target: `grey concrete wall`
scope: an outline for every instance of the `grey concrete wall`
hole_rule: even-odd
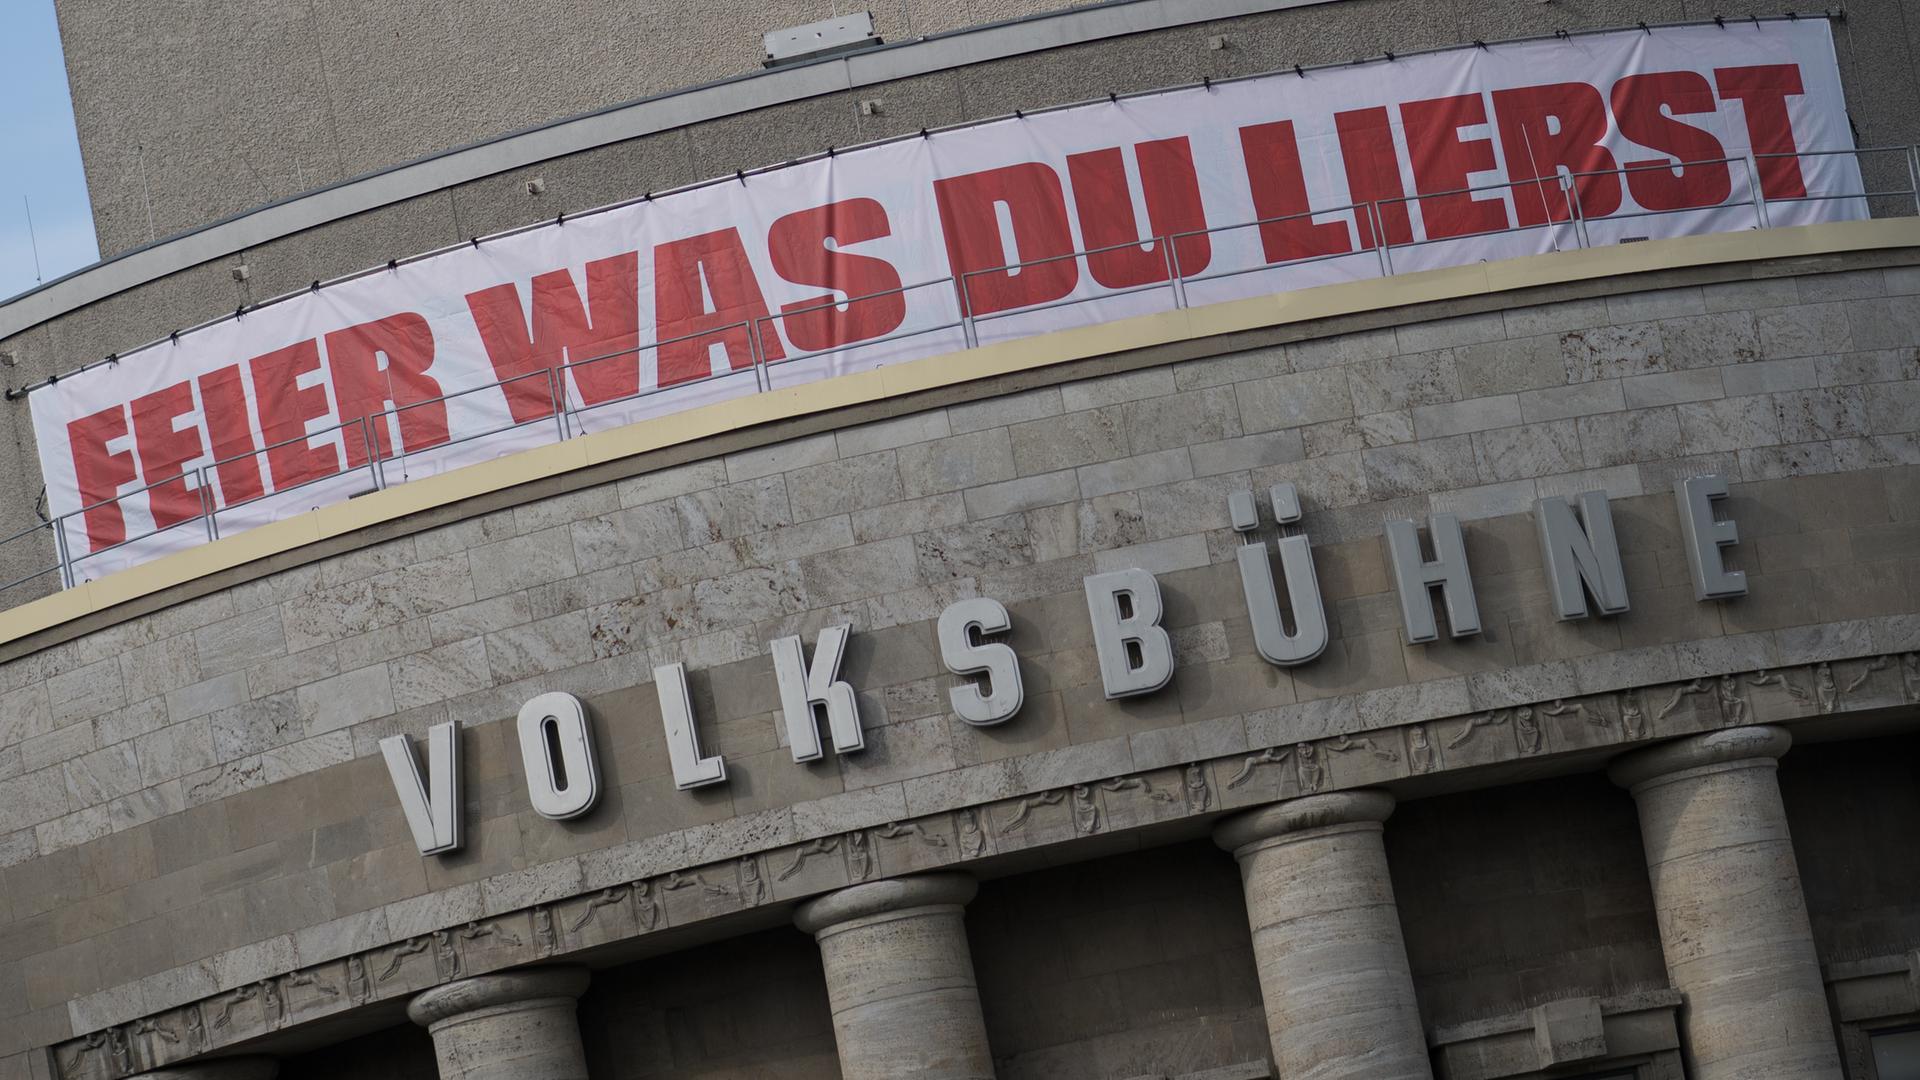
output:
[[[1920,947],[1920,914],[1913,902],[1920,894],[1920,861],[1912,856],[1912,838],[1920,834],[1920,737],[1894,737],[1798,746],[1781,761],[1779,778],[1822,964],[1903,956]]]
[[[1606,998],[1666,987],[1667,978],[1632,799],[1600,775],[1584,775],[1403,803],[1387,823],[1386,845],[1423,1019],[1429,1030],[1525,1010],[1549,1001],[1582,997]]]
[[[968,931],[999,1076],[1004,1080],[1081,1080],[1200,1072],[1265,1057],[1267,1037],[1238,872],[1231,858],[1203,840],[988,881],[968,910]]]
[[[535,959],[542,910],[562,927],[538,956],[644,935],[631,913],[576,925],[594,891],[685,869],[726,888],[662,894],[660,926],[694,925],[743,906],[750,866],[775,904],[878,875],[1071,844],[1130,843],[1135,829],[1328,787],[1398,784],[1404,797],[1491,781],[1520,759],[1597,762],[1607,748],[1735,723],[1805,722],[1909,701],[1901,669],[1873,658],[1920,649],[1920,489],[1913,269],[1791,274],[1776,278],[1559,301],[1113,372],[819,433],[544,498],[255,579],[54,645],[0,656],[0,1064],[49,1044],[205,998],[240,1008],[222,1046],[271,1035],[277,1023],[234,995],[263,977],[313,968],[340,986],[349,957],[396,973],[373,991],[384,999],[449,978],[433,955],[396,952],[432,931],[484,920],[501,938],[458,946],[466,972]],[[1335,638],[1324,658],[1287,672],[1256,656],[1235,570],[1225,495],[1283,480],[1299,483]],[[1615,619],[1562,624],[1551,617],[1528,508],[1539,493],[1612,490],[1634,610]],[[1472,641],[1404,646],[1379,534],[1382,519],[1460,512],[1487,630]],[[858,628],[844,674],[861,692],[866,752],[798,766],[781,743],[766,641],[846,619]],[[1106,701],[1091,657],[1081,576],[1126,565],[1158,572],[1182,666],[1169,689],[1135,701]],[[1028,686],[1026,710],[1005,728],[974,729],[949,716],[930,622],[950,599],[978,593],[1008,603]],[[607,796],[589,816],[555,824],[529,810],[509,720],[529,696],[555,688],[582,694],[594,710]],[[376,743],[454,717],[466,728],[469,846],[457,856],[421,859],[405,831]],[[1678,469],[1727,472],[1751,596],[1698,604],[1687,581],[1668,489]],[[708,749],[729,756],[728,785],[688,795],[671,789],[649,671],[685,661]],[[1581,950],[1631,940],[1631,890],[1620,927],[1591,916],[1548,925],[1526,962],[1572,987]],[[1008,1029],[1015,1059],[1114,1034],[1064,1023]],[[1742,683],[1724,707],[1687,679],[1785,668],[1790,685]],[[1496,899],[1511,915],[1523,891],[1569,889],[1547,852]],[[1575,711],[1537,716],[1541,741],[1517,743],[1512,710],[1557,699]],[[1194,987],[1197,1013],[1231,1018],[1238,982]],[[1460,954],[1435,946],[1422,972],[1432,990],[1462,973]],[[1321,767],[1261,765],[1261,752],[1305,745]],[[348,1004],[304,995],[284,1022],[305,1022]],[[1491,1008],[1528,991],[1525,981],[1468,991]],[[1488,819],[1473,811],[1431,829],[1477,837]],[[873,838],[904,819],[944,841]],[[1131,778],[1139,784],[1091,792],[1088,818],[1072,785]],[[867,857],[805,845],[859,834]],[[1623,843],[1600,815],[1588,844]],[[1640,718],[1627,718],[1619,691],[1639,693]]]

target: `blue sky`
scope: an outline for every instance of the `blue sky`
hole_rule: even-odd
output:
[[[35,287],[36,276],[47,281],[97,260],[98,251],[78,147],[53,0],[0,0],[0,123],[0,200],[0,299]],[[37,275],[23,198],[30,201],[40,270]]]

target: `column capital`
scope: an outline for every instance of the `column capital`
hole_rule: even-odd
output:
[[[794,922],[805,932],[818,935],[823,930],[861,918],[902,910],[935,906],[963,906],[976,896],[978,886],[972,877],[959,873],[931,873],[854,885],[802,903],[795,911]]]
[[[279,1072],[279,1060],[265,1057],[235,1057],[180,1065],[136,1074],[127,1080],[272,1080]]]
[[[1380,824],[1394,811],[1396,801],[1390,793],[1375,788],[1313,795],[1266,805],[1226,819],[1216,826],[1212,837],[1217,845],[1237,855],[1244,849],[1259,843],[1334,826],[1358,824]]]
[[[537,1003],[564,1000],[570,1008],[589,985],[590,974],[586,968],[577,966],[549,966],[502,972],[464,979],[425,991],[413,998],[407,1009],[408,1017],[418,1025],[430,1028],[446,1020],[500,1007],[526,1007]]]
[[[1791,745],[1791,736],[1784,728],[1764,725],[1726,729],[1685,737],[1626,754],[1613,761],[1608,770],[1609,777],[1617,785],[1634,791],[1653,781],[1693,769],[1745,761],[1768,764],[1785,754]]]

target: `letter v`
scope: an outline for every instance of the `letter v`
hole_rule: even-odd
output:
[[[427,734],[429,779],[423,781],[410,738],[403,734],[382,739],[380,745],[407,820],[422,855],[444,854],[462,847],[459,735],[457,722],[448,722],[432,727]]]

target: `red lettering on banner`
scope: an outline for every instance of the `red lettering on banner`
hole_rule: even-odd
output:
[[[1601,144],[1609,128],[1606,104],[1597,88],[1581,81],[1495,91],[1492,96],[1509,179],[1539,181],[1512,189],[1516,217],[1522,226],[1569,221],[1576,209],[1585,218],[1604,217],[1620,209],[1622,188],[1617,174],[1582,176],[1576,181],[1577,205],[1558,179],[1562,167],[1571,175],[1618,168],[1612,154]]]
[[[892,235],[885,208],[876,200],[859,197],[793,213],[776,219],[769,232],[769,254],[775,271],[790,283],[828,288],[851,301],[841,305],[834,294],[820,295],[783,306],[781,325],[787,339],[802,350],[821,351],[885,336],[900,327],[906,318],[906,298],[898,290],[902,283],[895,268],[883,259],[846,252],[846,246]]]
[[[576,282],[569,270],[558,270],[533,277],[531,327],[523,311],[515,284],[501,284],[469,294],[466,300],[497,379],[518,379],[504,388],[513,421],[523,423],[552,415],[554,404],[548,382],[523,376],[571,362],[616,357],[568,369],[584,404],[592,405],[634,394],[639,390],[638,251],[633,251],[586,263],[587,303],[583,307]]]
[[[1151,236],[1141,237],[1126,174],[1123,149],[1117,147],[1069,155],[1067,161],[1071,186],[1090,275],[1103,287],[1118,289],[1169,280],[1168,256],[1153,239],[1204,230],[1207,224],[1189,142],[1185,136],[1139,143],[1134,147]],[[1174,243],[1174,259],[1181,276],[1199,273],[1211,262],[1211,239],[1203,234],[1183,237]]]
[[[1078,282],[1078,268],[1060,180],[1055,170],[1045,164],[1029,162],[935,181],[934,189],[951,267],[967,311],[980,315],[1058,300],[1071,294]],[[1011,270],[1003,269],[1012,259],[1002,243],[996,206],[1006,206],[1019,261],[1052,260]]]
[[[306,436],[308,420],[328,416],[329,405],[325,388],[318,384],[303,388],[297,385],[297,377],[320,369],[320,359],[316,340],[310,339],[252,358],[249,368],[258,403],[261,430],[268,447],[266,453],[274,491],[284,491],[296,485],[337,473],[340,469],[339,456],[332,446],[313,447]],[[346,435],[346,439],[357,440],[357,435]]]
[[[733,371],[754,366],[753,346],[745,322],[757,327],[764,361],[785,359],[780,336],[774,324],[758,322],[770,314],[736,228],[728,228],[656,246],[654,255],[657,339],[674,343],[658,346],[658,385],[663,388],[711,375],[711,345],[723,344]]]
[[[1638,205],[1649,210],[1668,210],[1719,205],[1731,192],[1729,165],[1717,160],[1726,157],[1724,146],[1711,132],[1677,121],[1674,116],[1713,113],[1718,108],[1711,87],[1703,76],[1687,70],[1627,76],[1616,82],[1610,94],[1613,113],[1621,135],[1639,145],[1673,157],[1627,161],[1626,184]]]
[[[1342,253],[1351,250],[1346,222],[1315,223],[1310,217],[1299,216],[1311,210],[1292,121],[1280,121],[1241,128],[1239,133],[1256,216],[1266,222],[1258,226],[1267,263],[1280,263],[1309,257]],[[1288,218],[1277,222],[1265,219]]]
[[[258,497],[264,493],[259,458],[254,452],[257,448],[253,437],[243,381],[238,365],[229,365],[199,377],[200,394],[210,436],[220,492],[227,506]]]
[[[145,481],[150,511],[156,528],[162,529],[202,516],[199,490],[188,488],[183,478],[183,464],[205,453],[198,424],[177,430],[175,419],[197,414],[191,383],[181,382],[133,400],[131,410],[136,448]]]
[[[1397,151],[1387,108],[1377,107],[1337,113],[1334,118],[1352,203],[1375,203],[1388,244],[1411,244],[1413,237],[1407,205],[1401,199],[1405,194]],[[1364,207],[1355,211],[1358,221],[1361,250],[1375,247],[1373,222]]]
[[[1490,138],[1461,139],[1459,128],[1487,123],[1485,102],[1479,93],[1406,103],[1401,108],[1427,239],[1442,239],[1503,230],[1510,226],[1507,211],[1496,191],[1487,199],[1460,190],[1468,187],[1470,174],[1494,170],[1497,165]]]
[[[419,405],[397,413],[401,444],[410,451],[448,442],[449,433],[446,402],[437,400],[442,392],[439,382],[426,374],[434,359],[434,338],[429,324],[417,313],[406,312],[325,335],[330,370],[341,420],[349,421],[372,416],[389,406]],[[369,421],[378,455],[384,459],[394,454],[388,422],[382,417]],[[366,464],[367,458],[361,435],[349,428],[342,434],[350,468]],[[383,367],[376,358],[383,354],[387,360]]]
[[[126,540],[124,517],[119,503],[113,500],[123,485],[133,483],[138,477],[132,451],[108,452],[108,441],[127,435],[125,406],[117,405],[67,424],[80,505],[85,508],[84,517],[90,551],[97,551]]]
[[[1735,99],[1741,102],[1750,144],[1756,155],[1793,153],[1798,149],[1785,99],[1804,92],[1798,64],[1782,64],[1715,69],[1714,75],[1721,99]],[[1799,158],[1777,157],[1760,160],[1758,166],[1763,195],[1769,199],[1796,198],[1806,194]]]

